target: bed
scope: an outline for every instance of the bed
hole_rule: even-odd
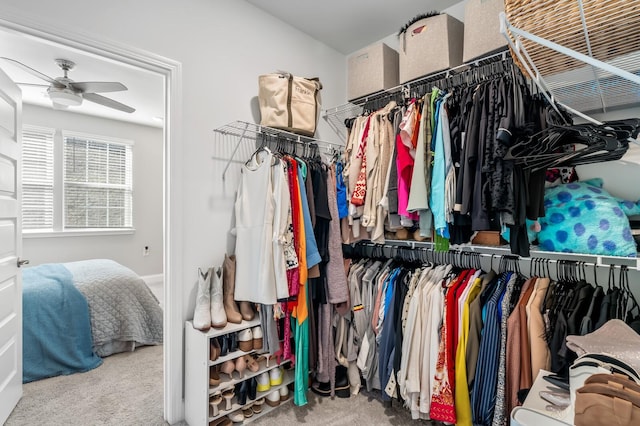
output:
[[[158,301],[144,281],[132,270],[112,260],[102,259],[33,266],[23,270],[23,383],[45,378],[88,371],[102,364],[102,358],[119,352],[132,351],[138,346],[162,344],[162,329],[163,313]]]

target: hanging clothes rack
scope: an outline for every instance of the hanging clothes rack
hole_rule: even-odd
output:
[[[314,147],[321,152],[331,157],[342,151],[344,145],[339,142],[324,141],[310,137],[300,135],[287,131],[259,125],[242,121],[236,121],[214,129],[216,136],[223,138],[231,139],[231,143],[234,145],[230,154],[224,153],[220,155],[211,157],[217,160],[226,161],[222,174],[223,182],[231,163],[237,162],[242,163],[245,161],[238,161],[234,160],[240,148],[244,146],[243,155],[248,148],[249,154],[261,145],[276,146],[285,146],[296,152],[298,149],[306,151]],[[242,156],[247,158],[248,154]]]
[[[553,252],[530,249],[531,258],[520,257],[520,260],[529,262],[534,258],[544,259],[557,262],[561,260],[568,261],[583,262],[588,266],[599,267],[624,266],[631,271],[636,270],[640,270],[640,258],[598,255],[575,253]],[[393,247],[408,247],[413,250],[435,250],[435,243],[428,241],[396,240],[386,239],[384,245],[376,244],[369,241],[363,241],[355,244],[368,244],[372,247],[374,246],[383,247],[383,251],[387,253],[393,253]],[[484,256],[511,256],[510,246],[487,246],[481,245],[469,244],[465,245],[452,246],[449,250],[451,252],[461,252],[478,253]]]
[[[352,100],[346,104],[324,110],[323,117],[336,133],[344,136],[345,120],[362,114],[365,110],[378,109],[393,100],[401,104],[406,97],[421,97],[429,91],[437,81],[461,81],[464,75],[474,73],[478,76],[487,75],[489,68],[482,72],[481,67],[501,62],[510,61],[509,51],[501,51],[477,59],[452,68],[431,74],[425,76],[385,90]]]

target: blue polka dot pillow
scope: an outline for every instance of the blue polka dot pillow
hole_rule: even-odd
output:
[[[636,203],[616,198],[603,189],[603,179],[596,178],[586,181],[563,184],[545,190],[545,217],[539,219],[540,229],[538,236],[538,242],[541,249],[549,251],[635,257],[637,251],[627,216],[640,214],[640,201]]]

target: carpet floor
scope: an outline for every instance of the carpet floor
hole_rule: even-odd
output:
[[[163,393],[162,346],[139,347],[135,352],[122,353],[105,358],[103,365],[89,372],[51,378],[23,385],[23,397],[7,421],[5,426],[40,425],[68,426],[83,425],[99,425],[164,426],[169,425],[163,419]],[[285,426],[302,424],[339,426],[428,424],[428,422],[413,422],[408,411],[396,404],[390,405],[379,400],[379,392],[361,394],[347,399],[336,398],[332,399],[320,397],[308,391],[309,404],[301,407],[294,406],[292,401],[254,421],[254,425],[272,425]]]
[[[164,425],[163,414],[163,383],[162,346],[147,346],[138,348],[133,352],[122,353],[106,357],[102,365],[88,372],[50,378],[33,382],[23,385],[23,397],[6,422],[6,426],[35,425]]]

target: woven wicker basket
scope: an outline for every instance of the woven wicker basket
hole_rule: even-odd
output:
[[[640,51],[640,0],[582,0],[584,15],[592,57],[602,61],[607,61],[632,52]],[[581,13],[579,0],[505,0],[505,12],[508,20],[513,26],[586,55],[590,55]],[[547,76],[574,69],[584,67],[583,63],[528,40],[523,40],[523,44],[542,75]],[[514,60],[524,73],[525,71],[514,53]]]

